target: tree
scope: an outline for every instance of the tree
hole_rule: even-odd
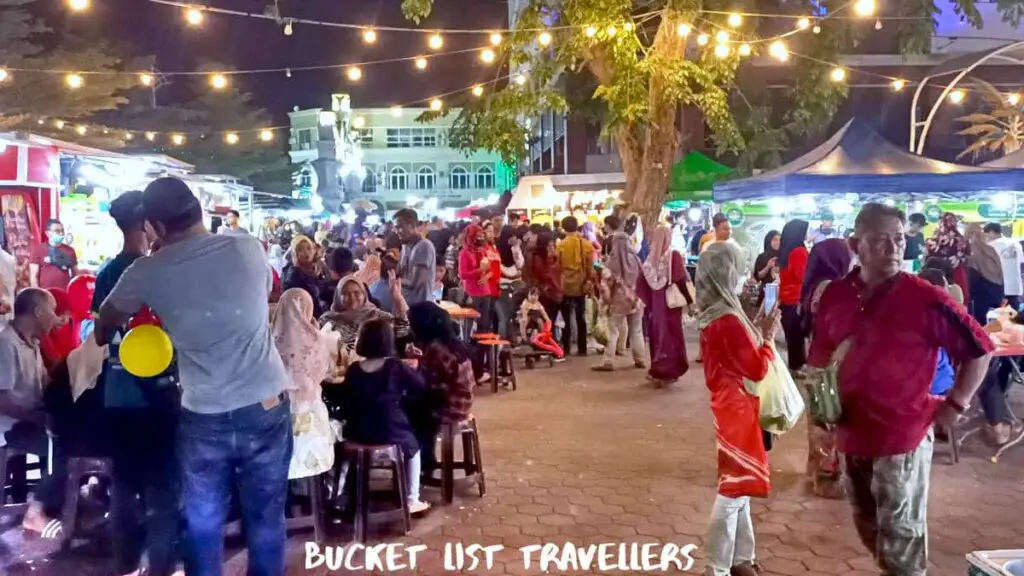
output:
[[[51,121],[39,126],[38,119],[61,119],[71,127],[76,120],[85,120],[97,112],[114,109],[126,102],[124,91],[138,84],[134,75],[83,74],[84,84],[78,89],[69,89],[63,73],[41,72],[58,70],[100,72],[148,69],[151,59],[135,59],[129,62],[118,56],[115,50],[105,42],[62,34],[59,44],[46,37],[54,32],[41,20],[33,16],[27,9],[36,0],[0,0],[0,62],[10,76],[0,85],[0,130],[31,126],[34,132],[50,133],[58,137],[61,132]]]
[[[1009,154],[1024,147],[1024,111],[1018,95],[1015,102],[988,82],[974,78],[973,82],[981,91],[987,111],[975,113],[956,119],[960,122],[968,123],[968,127],[957,133],[961,135],[973,137],[974,141],[958,155],[958,158],[971,154],[975,158],[983,152]]]
[[[790,138],[823,131],[847,93],[842,83],[831,82],[829,62],[836,62],[839,52],[852,52],[855,44],[873,23],[849,19],[822,20],[820,34],[803,33],[786,39],[790,49],[810,58],[790,59],[794,72],[783,98],[774,99],[765,89],[741,91],[738,76],[747,60],[732,42],[727,55],[716,55],[714,38],[702,49],[694,40],[699,33],[729,32],[731,40],[746,39],[754,54],[768,51],[767,41],[758,41],[755,30],[771,37],[792,30],[795,20],[747,18],[738,28],[728,25],[729,11],[806,15],[822,8],[830,14],[851,4],[848,0],[803,1],[705,0],[527,0],[503,46],[512,74],[527,73],[525,83],[512,82],[481,99],[464,105],[448,136],[452,145],[467,151],[482,148],[501,153],[506,161],[518,160],[531,133],[522,120],[546,109],[569,110],[570,106],[557,81],[566,71],[584,71],[596,80],[592,97],[606,104],[605,125],[617,144],[627,182],[621,199],[641,216],[646,227],[653,224],[662,206],[679,140],[679,111],[682,106],[699,108],[719,150],[741,153],[741,167],[778,161]],[[933,0],[893,1],[890,11],[902,17],[897,31],[903,52],[924,52],[929,47],[936,11]],[[430,14],[433,0],[403,0],[403,10],[407,18],[419,23]],[[982,25],[974,0],[953,0],[958,11],[971,25]],[[1005,18],[1019,23],[1024,0],[1001,0],[999,6]],[[540,46],[537,34],[543,30],[552,36],[550,46]]]

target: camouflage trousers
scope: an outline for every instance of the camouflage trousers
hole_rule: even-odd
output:
[[[886,576],[925,576],[927,567],[927,504],[933,445],[933,433],[929,432],[917,448],[908,453],[885,457],[873,458],[845,455],[845,470],[848,495],[852,504],[855,526],[862,541],[872,553]]]

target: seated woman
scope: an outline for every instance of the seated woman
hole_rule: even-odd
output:
[[[359,334],[355,353],[364,359],[350,366],[346,376],[342,414],[345,421],[344,436],[346,440],[367,445],[396,444],[402,448],[407,467],[409,512],[413,514],[423,513],[431,506],[420,499],[420,484],[421,462],[420,447],[408,413],[417,411],[426,389],[423,379],[419,374],[396,357],[394,331],[391,320],[378,318],[364,322]]]
[[[395,314],[393,315],[380,309],[371,302],[367,286],[354,275],[347,276],[339,281],[330,310],[321,316],[319,320],[320,326],[340,333],[340,343],[345,352],[350,353],[354,350],[360,329],[367,322],[378,319],[389,320],[394,329],[396,339],[402,340],[408,338],[409,334],[407,315],[408,306],[401,293],[401,286],[395,275],[395,270],[390,270],[387,276],[390,292]]]
[[[554,339],[552,328],[553,324],[539,299],[541,293],[537,287],[531,287],[519,308],[518,319],[521,340],[529,343],[537,350],[551,353],[557,358],[564,358],[564,352]]]

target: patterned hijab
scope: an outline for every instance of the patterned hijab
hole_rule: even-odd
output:
[[[627,287],[634,288],[640,273],[639,257],[629,237],[623,231],[616,231],[605,237],[605,242],[609,244],[610,250],[606,266],[609,272],[622,280]]]
[[[929,256],[939,256],[948,260],[954,269],[965,263],[970,253],[970,248],[966,239],[957,229],[959,220],[955,214],[947,212],[943,214],[933,237],[926,241],[927,252]]]
[[[763,342],[760,331],[756,329],[744,312],[735,289],[741,279],[739,270],[741,259],[739,249],[731,243],[717,242],[708,246],[700,256],[697,267],[696,284],[696,297],[699,314],[699,326],[701,331],[716,320],[728,314],[734,315],[744,324],[757,346],[761,346]]]
[[[665,288],[669,283],[671,272],[672,250],[670,249],[671,237],[671,230],[666,225],[658,225],[651,234],[648,255],[642,267],[643,274],[651,289],[656,291]]]
[[[321,381],[329,374],[331,366],[331,356],[326,337],[319,332],[313,322],[314,303],[309,293],[302,289],[294,288],[286,291],[282,294],[275,311],[271,328],[275,343],[289,376],[289,390],[295,391],[308,400],[315,399],[319,391]]]
[[[390,314],[379,309],[370,301],[367,286],[359,278],[356,273],[344,277],[338,282],[335,292],[331,309],[321,317],[321,323],[328,321],[335,325],[336,329],[345,332],[346,327],[357,334],[363,324],[370,320],[378,318],[391,318]],[[351,309],[346,309],[343,297],[344,288],[349,284],[353,284],[360,288],[363,294],[363,301],[361,305]]]

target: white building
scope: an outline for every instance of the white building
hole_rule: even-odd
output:
[[[333,95],[332,110],[314,109],[291,112],[291,155],[293,163],[302,165],[299,185],[320,195],[328,209],[336,209],[335,202],[365,199],[380,203],[388,210],[436,199],[438,208],[466,206],[474,201],[486,201],[513,186],[498,154],[479,150],[469,155],[448,146],[448,132],[459,110],[427,124],[416,120],[427,108],[351,108],[347,95]]]

